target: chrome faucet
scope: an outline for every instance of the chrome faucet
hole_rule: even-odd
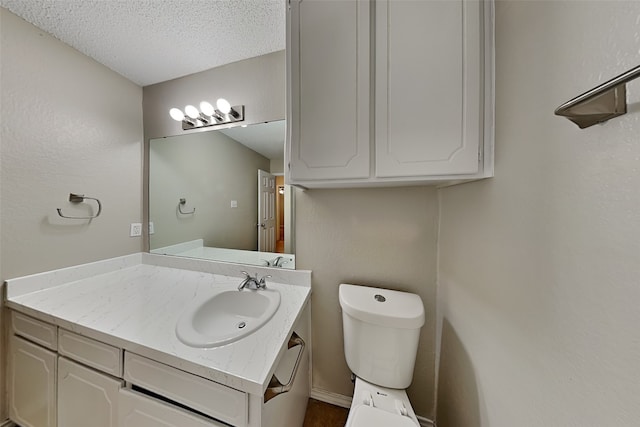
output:
[[[266,289],[266,279],[272,277],[269,275],[263,276],[262,278],[258,278],[257,272],[255,277],[244,271],[241,272],[245,275],[245,277],[238,287],[238,290],[241,291],[246,288],[252,290]]]
[[[271,267],[278,267],[282,268],[284,263],[288,262],[291,260],[281,256],[277,256],[276,258],[270,261],[268,260],[264,260],[266,264],[266,266]]]

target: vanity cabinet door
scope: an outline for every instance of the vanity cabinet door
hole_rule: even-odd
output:
[[[181,409],[145,396],[129,390],[121,389],[119,393],[119,427],[222,427],[226,425],[195,414],[191,414]]]
[[[10,419],[23,427],[56,427],[56,384],[57,354],[12,335],[9,341],[9,382],[8,386]]]
[[[481,1],[458,0],[446,1],[418,1],[376,0],[376,15],[375,35],[376,44],[375,73],[375,130],[376,152],[375,175],[382,178],[395,177],[473,174],[479,172],[479,155],[483,134],[481,119],[483,105],[481,48],[483,43]]]
[[[62,427],[118,427],[118,393],[123,384],[123,382],[80,365],[64,358],[60,357],[58,361],[58,425]]]
[[[370,0],[345,0],[337,1],[315,0],[290,0],[287,23],[287,100],[288,104],[287,135],[289,171],[288,179],[303,186],[305,181],[340,179],[369,178],[370,171]]]

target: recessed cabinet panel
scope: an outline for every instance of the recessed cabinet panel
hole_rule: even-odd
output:
[[[86,365],[99,370],[116,377],[122,376],[122,350],[118,348],[74,333],[63,329],[59,329],[58,337],[59,349],[59,354],[78,361]]]
[[[369,53],[370,5],[369,1],[345,0],[341,1],[309,0],[300,1],[292,0],[290,8],[289,84],[291,109],[290,147],[291,179],[298,180],[344,178],[369,178],[370,160],[370,102]]]
[[[456,0],[438,1],[416,1],[378,0],[376,6],[376,177],[389,177],[464,174],[477,173],[479,166],[478,155],[482,134],[480,123],[481,106],[480,63],[481,23],[480,2]]]
[[[119,427],[126,427],[221,427],[225,425],[195,415],[190,414],[183,410],[155,400],[129,390],[121,389],[119,393]]]
[[[12,329],[15,334],[23,337],[33,342],[52,350],[57,350],[57,327],[17,312],[11,310],[11,319]]]
[[[59,358],[58,365],[58,425],[66,427],[118,427],[118,394],[123,382],[79,365],[64,358]]]
[[[10,339],[9,364],[9,401],[10,419],[23,427],[56,427],[56,383],[57,355],[52,352],[12,335]]]

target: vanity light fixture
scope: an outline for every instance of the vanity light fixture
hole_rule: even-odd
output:
[[[182,129],[186,130],[198,128],[239,122],[244,120],[244,105],[233,106],[226,100],[221,98],[216,101],[216,108],[210,103],[206,101],[202,101],[199,105],[199,109],[192,105],[187,105],[183,111],[177,108],[171,108],[169,114],[174,120],[182,122]]]

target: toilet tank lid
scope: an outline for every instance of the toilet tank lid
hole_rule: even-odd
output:
[[[417,294],[392,290],[349,284],[341,284],[339,288],[339,299],[342,310],[351,316],[361,321],[387,327],[406,329],[416,329],[422,327],[425,321],[424,308],[421,298]]]

